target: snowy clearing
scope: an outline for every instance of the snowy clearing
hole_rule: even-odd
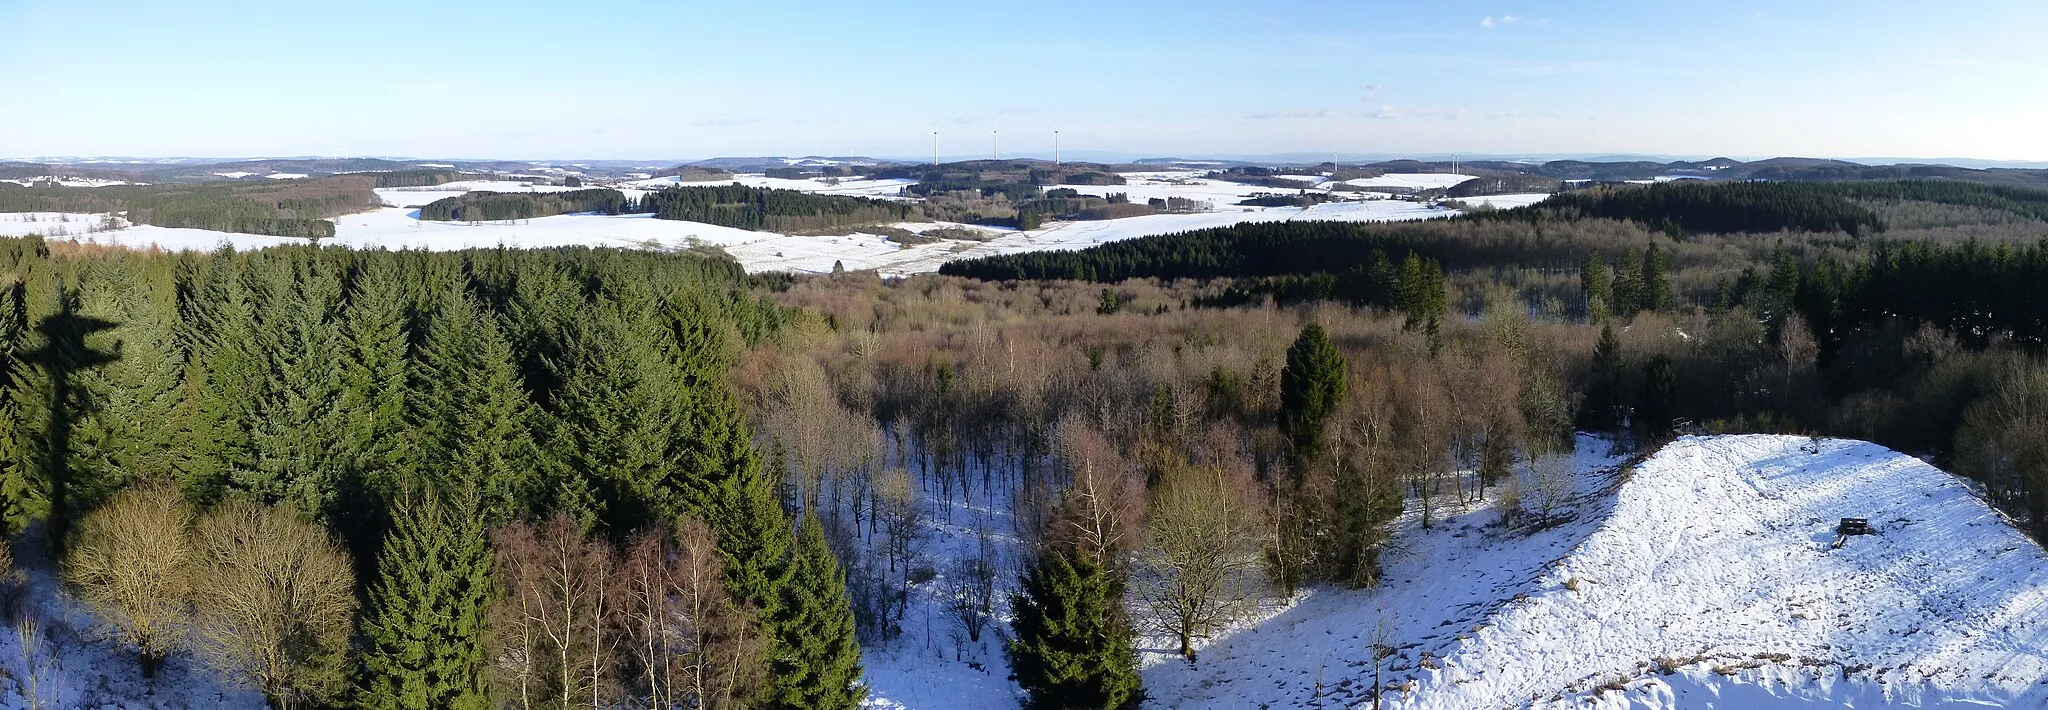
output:
[[[1476,207],[1481,206],[1491,207],[1497,209],[1508,209],[1533,205],[1551,197],[1552,193],[1525,193],[1519,194],[1490,195],[1455,198],[1456,200]]]
[[[1411,190],[1446,189],[1469,180],[1476,179],[1476,176],[1448,173],[1388,173],[1377,177],[1346,180],[1343,184],[1356,187],[1375,188],[1391,188]]]

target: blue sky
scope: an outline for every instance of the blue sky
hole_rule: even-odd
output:
[[[691,158],[727,155],[928,155],[934,129],[948,155],[985,154],[997,129],[1006,154],[1047,151],[1056,128],[1063,148],[1161,155],[1284,153],[1593,153],[1949,157],[2048,160],[2048,57],[2039,50],[2048,1],[1708,2],[1034,2],[485,2],[169,2],[0,0],[0,158],[51,155],[233,156],[368,155],[529,158]]]

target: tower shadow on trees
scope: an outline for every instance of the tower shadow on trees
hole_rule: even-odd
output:
[[[74,378],[87,371],[105,366],[120,359],[120,354],[93,350],[86,341],[92,334],[118,327],[117,323],[78,313],[79,296],[75,290],[66,289],[59,294],[57,312],[40,320],[34,327],[44,338],[44,347],[25,353],[23,360],[43,369],[48,379],[48,414],[42,445],[37,452],[35,465],[46,488],[44,492],[48,503],[47,540],[53,549],[62,549],[66,543],[75,514],[71,488],[70,438],[76,419],[92,406],[84,394],[74,386]]]

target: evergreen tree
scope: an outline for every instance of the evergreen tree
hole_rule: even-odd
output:
[[[1790,315],[1797,303],[1801,285],[1801,273],[1797,262],[1788,250],[1781,244],[1774,251],[1769,279],[1765,287],[1765,302],[1755,309],[1760,317],[1775,328],[1786,316]]]
[[[1011,596],[1013,638],[1005,648],[1018,683],[1026,693],[1024,707],[1030,710],[1126,709],[1138,707],[1143,698],[1133,644],[1134,633],[1123,607],[1124,586],[1117,574],[1078,550],[1058,545],[1040,552],[1023,574],[1021,592]]]
[[[175,343],[175,303],[168,261],[120,254],[94,264],[81,287],[81,314],[113,325],[88,337],[88,348],[116,355],[102,367],[79,372],[75,380],[97,406],[90,416],[77,418],[72,439],[76,452],[73,476],[105,482],[107,494],[127,481],[137,478],[168,475],[178,468],[180,449],[178,431],[162,424],[170,421],[178,405],[183,361]]]
[[[1292,440],[1297,457],[1308,458],[1320,447],[1324,422],[1342,401],[1346,387],[1345,359],[1318,324],[1306,325],[1287,353],[1287,360],[1280,377],[1280,427]]]
[[[511,351],[492,316],[482,311],[460,286],[443,290],[417,357],[412,362],[407,409],[414,433],[414,459],[408,468],[439,490],[478,490],[484,515],[494,522],[520,516],[534,508],[537,485],[531,471],[537,453],[530,430],[532,410],[513,365]]]
[[[682,468],[676,464],[686,439],[681,429],[683,395],[652,340],[654,327],[644,317],[634,318],[628,314],[648,312],[651,308],[595,304],[572,325],[563,356],[566,365],[555,378],[561,383],[549,402],[542,447],[548,462],[548,477],[578,494],[558,501],[556,508],[577,516],[588,527],[600,527],[619,534],[641,528],[681,509],[674,506]]]
[[[1105,288],[1101,290],[1097,311],[1098,315],[1114,315],[1121,309],[1122,303],[1119,297],[1112,289]]]
[[[179,481],[189,499],[203,505],[218,500],[229,487],[229,471],[251,467],[254,456],[247,431],[264,381],[265,362],[256,340],[254,303],[244,275],[245,260],[229,249],[217,252],[197,277],[185,306],[190,356],[185,377],[186,390],[182,429],[187,433],[187,453]]]
[[[1611,313],[1614,297],[1612,281],[1606,263],[1597,250],[1588,255],[1582,265],[1580,275],[1580,285],[1582,293],[1586,300],[1589,322],[1598,325],[1606,323]]]
[[[439,496],[430,494],[399,504],[394,511],[394,527],[380,556],[380,577],[370,592],[362,628],[365,639],[362,679],[357,691],[357,706],[377,710],[483,710],[491,706],[482,681],[487,659],[484,637],[485,612],[495,591],[490,548],[483,516],[473,503],[444,504]],[[471,495],[455,490],[456,499],[466,501]]]
[[[257,310],[256,344],[263,357],[265,377],[245,425],[252,456],[247,465],[230,470],[231,485],[272,501],[282,501],[326,523],[340,512],[338,493],[347,462],[342,447],[343,418],[337,406],[341,398],[343,348],[336,322],[342,290],[336,267],[291,251],[267,251],[254,261],[260,297]]]
[[[777,706],[794,710],[848,710],[859,707],[866,691],[855,685],[861,674],[860,652],[841,565],[825,542],[821,524],[814,514],[807,513],[798,531],[793,563],[794,573],[782,593],[783,602],[775,622],[785,643],[779,647],[771,665]]]
[[[30,427],[20,398],[27,366],[22,360],[26,338],[25,310],[22,303],[23,291],[20,282],[0,282],[0,537],[11,537],[23,524],[22,498],[26,495],[32,462],[30,444],[34,433]]]
[[[1591,431],[1611,431],[1619,427],[1623,419],[1621,393],[1623,370],[1619,341],[1611,325],[1602,325],[1602,332],[1593,354],[1582,414],[1582,426]]]
[[[1611,286],[1613,294],[1613,315],[1631,318],[1646,308],[1643,266],[1646,260],[1645,255],[1634,249],[1629,249],[1621,260]]]
[[[388,521],[383,518],[402,482],[413,479],[417,473],[403,468],[411,430],[406,421],[408,342],[407,289],[394,259],[371,259],[357,276],[339,326],[344,353],[338,404],[341,433],[340,452],[343,468],[335,505],[348,514],[331,516],[359,562],[369,560]],[[371,578],[366,567],[359,576]]]
[[[1640,397],[1639,415],[1634,421],[1640,437],[1653,440],[1670,432],[1677,408],[1677,374],[1673,361],[1669,356],[1660,354],[1652,358],[1646,365],[1644,371],[1644,382]]]
[[[1664,311],[1670,309],[1674,304],[1673,296],[1667,274],[1668,268],[1665,254],[1654,243],[1644,252],[1639,310]]]

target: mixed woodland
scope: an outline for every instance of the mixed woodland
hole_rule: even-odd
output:
[[[1427,526],[1482,502],[1502,511],[1498,535],[1551,527],[1567,513],[1577,446],[1647,451],[1684,432],[1755,431],[1856,437],[1925,456],[1974,481],[2024,529],[2048,536],[2048,225],[2025,189],[1878,183],[1603,188],[1531,208],[1412,224],[1267,223],[949,264],[942,274],[885,280],[867,273],[747,276],[729,261],[685,254],[599,249],[392,252],[303,247],[165,255],[18,238],[0,242],[0,493],[9,536],[52,554],[65,581],[149,674],[168,657],[197,657],[284,707],[858,707],[864,654],[903,650],[980,665],[977,648],[997,647],[1027,708],[1131,708],[1143,700],[1138,648],[1165,648],[1199,664],[1203,642],[1310,586],[1372,587],[1399,517]],[[650,194],[653,209],[755,222],[846,214],[738,188],[690,187]],[[285,578],[305,595],[263,594]]]

